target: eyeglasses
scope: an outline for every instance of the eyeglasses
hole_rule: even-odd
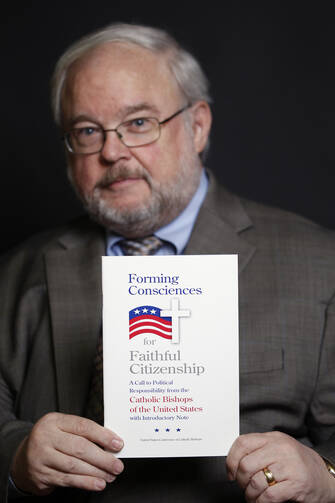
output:
[[[151,144],[159,139],[161,132],[161,126],[165,124],[183,112],[192,105],[188,104],[169,117],[161,121],[154,117],[139,117],[123,122],[113,129],[104,129],[100,126],[87,126],[72,129],[64,134],[63,139],[69,152],[76,154],[81,154],[85,155],[99,153],[104,147],[107,132],[115,132],[122,143],[129,148],[133,148]]]

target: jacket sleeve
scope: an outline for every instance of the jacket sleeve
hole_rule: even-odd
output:
[[[318,453],[332,464],[335,465],[335,435],[334,431],[335,427],[335,293],[326,307],[325,314],[325,321],[321,351],[319,357],[319,365],[318,378],[310,408],[310,414],[307,420],[311,438]]]
[[[30,431],[32,427],[32,424],[14,419],[2,425],[0,432],[0,477],[1,475],[0,484],[0,503],[7,503],[8,493],[8,489],[9,475],[11,463],[18,446],[24,438]]]
[[[0,308],[1,312],[0,321],[0,503],[5,503],[8,498],[8,484],[10,467],[17,448],[23,439],[30,431],[34,423],[44,412],[43,397],[40,396],[40,389],[44,389],[43,379],[36,372],[35,380],[36,388],[28,394],[28,387],[32,380],[32,365],[36,365],[36,356],[33,360],[33,364],[29,363],[33,355],[39,353],[39,359],[43,360],[43,348],[39,342],[46,335],[41,328],[47,325],[48,312],[45,286],[43,280],[42,267],[39,271],[33,265],[31,258],[25,253],[19,252],[8,258],[1,258],[0,263]],[[46,381],[50,383],[50,378],[46,375]],[[37,385],[40,380],[41,386]]]

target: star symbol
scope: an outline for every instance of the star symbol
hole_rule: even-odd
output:
[[[142,311],[143,313],[147,313],[148,311],[148,309],[147,308],[143,308]]]
[[[177,428],[176,431],[179,432],[182,430],[179,428]]]
[[[155,308],[154,310],[153,308],[150,312],[152,313],[150,314],[155,314],[156,312]]]
[[[168,428],[167,427],[165,431],[168,432],[171,430]]]
[[[140,314],[140,310],[138,309],[137,309],[133,312],[136,314]]]
[[[159,429],[157,428],[156,427],[155,432],[159,432]]]

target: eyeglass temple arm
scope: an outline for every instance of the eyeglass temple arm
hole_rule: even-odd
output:
[[[193,105],[190,103],[189,102],[186,106],[176,112],[171,116],[164,120],[159,122],[160,125],[167,123],[169,121],[186,110],[186,109],[191,107]]]

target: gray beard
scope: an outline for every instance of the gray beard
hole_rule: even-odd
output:
[[[130,169],[126,165],[112,166],[106,171],[104,176],[90,194],[79,193],[73,179],[70,167],[68,169],[68,176],[77,194],[83,203],[86,210],[92,219],[107,229],[126,237],[133,238],[144,237],[152,234],[160,228],[170,222],[180,214],[190,201],[198,187],[202,168],[200,158],[193,148],[186,149],[180,162],[179,171],[177,176],[163,184],[156,182],[144,168]],[[114,208],[103,199],[101,189],[108,186],[115,181],[125,179],[132,176],[142,177],[148,184],[151,191],[151,198],[136,209]]]
[[[101,196],[101,189],[95,188],[92,194],[89,198],[85,198],[84,205],[86,210],[94,220],[106,228],[127,237],[142,237],[151,234],[161,226],[161,214],[169,213],[169,209],[171,205],[169,200],[159,193],[155,193],[147,204],[133,210],[115,208],[111,207]]]

